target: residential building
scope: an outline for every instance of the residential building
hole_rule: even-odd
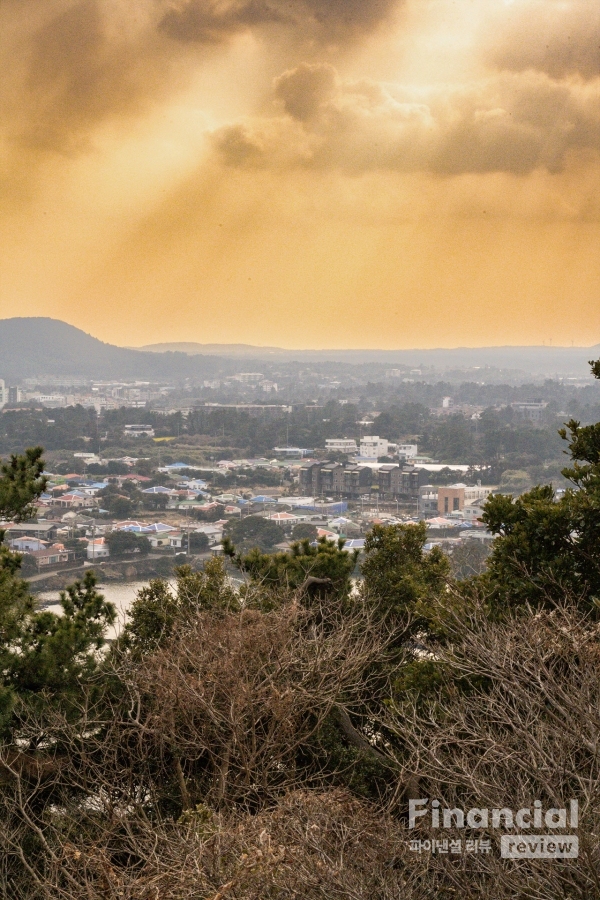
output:
[[[419,516],[424,517],[436,516],[438,512],[438,488],[432,485],[427,484],[420,487],[418,493],[418,510]]]
[[[510,405],[520,417],[536,424],[543,422],[544,416],[544,412],[548,404],[544,401],[539,399],[523,402],[514,402]]]
[[[334,462],[322,465],[320,474],[321,486],[321,493],[334,496],[344,493],[344,472],[345,468],[343,464]]]
[[[11,550],[21,553],[31,553],[47,548],[47,543],[35,537],[21,537],[9,541],[9,546]]]
[[[342,453],[350,456],[355,455],[358,451],[356,440],[344,438],[341,439],[338,438],[334,439],[326,439],[325,444],[326,453]]]
[[[304,494],[313,497],[318,496],[321,492],[321,470],[322,464],[316,461],[307,461],[300,466],[299,473],[299,485]]]
[[[338,497],[345,496],[352,498],[357,498],[370,492],[373,478],[373,473],[371,468],[357,464],[345,464],[334,462],[327,463],[312,461],[301,464],[299,472],[299,487],[305,494],[312,497],[322,495]]]
[[[356,464],[344,467],[343,476],[343,488],[340,493],[349,498],[355,499],[359,497],[370,493],[373,479],[373,470],[367,466],[361,466]]]
[[[487,499],[493,492],[497,490],[497,486],[482,486],[479,481],[478,484],[474,486],[464,486],[465,490],[465,504],[469,504],[478,501]]]
[[[402,498],[417,498],[420,484],[426,477],[426,473],[409,465],[383,464],[378,471],[379,498],[386,500]]]
[[[378,436],[364,436],[360,441],[360,457],[377,460],[379,457],[386,456],[390,453],[390,447],[394,448],[391,452],[396,450],[396,445],[392,445],[385,439]]]
[[[124,426],[124,430],[123,432],[125,436],[129,436],[140,437],[144,436],[153,438],[155,434],[153,426],[145,424],[131,424]]]
[[[39,521],[41,522],[15,523],[6,526],[6,536],[10,539],[14,539],[27,536],[33,536],[45,541],[51,541],[57,536],[58,524],[55,522]]]
[[[36,561],[38,568],[62,564],[68,562],[69,558],[75,555],[65,549],[64,545],[58,543],[48,547],[35,551],[30,554]]]
[[[461,484],[457,484],[448,486],[438,487],[438,497],[437,512],[442,516],[452,512],[462,511],[465,504],[465,485]]]
[[[102,559],[108,558],[110,555],[109,549],[104,537],[99,537],[89,541],[87,545],[87,558],[92,561]]]
[[[403,457],[407,459],[411,459],[418,456],[418,444],[407,444],[405,443],[397,445],[397,452],[399,457]]]
[[[87,508],[96,507],[98,504],[95,498],[82,491],[74,491],[65,493],[53,500],[55,506],[67,508]]]

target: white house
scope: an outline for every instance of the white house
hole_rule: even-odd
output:
[[[104,537],[98,537],[88,542],[87,549],[87,556],[88,560],[95,560],[107,558],[110,556],[109,549],[105,541]]]

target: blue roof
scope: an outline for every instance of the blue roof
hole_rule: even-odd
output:
[[[172,489],[162,486],[154,486],[143,490],[142,493],[157,494],[172,494]]]
[[[269,496],[263,495],[258,495],[251,498],[251,503],[263,503],[276,502],[274,498]]]
[[[365,543],[365,539],[361,538],[359,539],[349,539],[345,541],[344,549],[354,550],[355,549],[364,549]]]

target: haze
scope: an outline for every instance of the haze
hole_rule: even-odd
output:
[[[111,343],[135,345],[169,341],[236,342],[287,347],[412,347],[596,343],[600,338],[600,3],[593,0],[150,0],[5,0],[0,8],[0,42],[4,71],[0,84],[1,316],[50,316],[67,321]]]

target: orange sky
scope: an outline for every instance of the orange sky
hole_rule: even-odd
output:
[[[600,341],[600,5],[594,0],[30,0],[4,0],[0,8],[0,53],[4,63],[0,91],[0,316],[50,314],[115,344],[136,345],[161,341],[240,342],[296,347],[419,347],[500,344],[591,344]]]

